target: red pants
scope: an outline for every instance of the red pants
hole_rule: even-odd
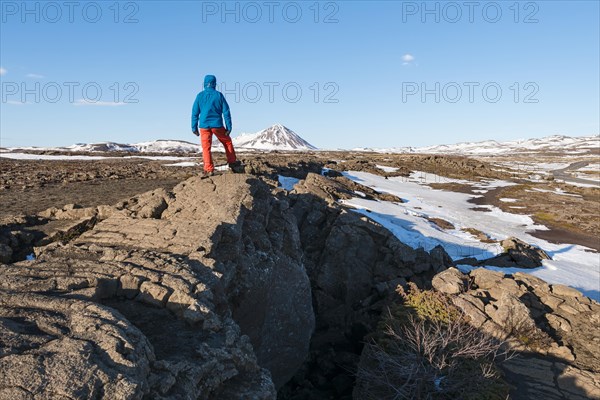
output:
[[[226,128],[206,128],[208,129],[201,128],[200,131],[201,141],[203,152],[204,172],[210,172],[214,171],[214,165],[212,159],[211,149],[212,143],[212,135],[214,134],[223,145],[225,149],[227,161],[229,163],[234,163],[236,160],[236,156],[231,138],[226,133]]]

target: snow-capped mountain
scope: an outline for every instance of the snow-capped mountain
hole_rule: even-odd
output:
[[[80,143],[64,147],[19,147],[5,148],[4,151],[52,151],[71,152],[75,153],[80,152],[90,152],[94,153],[113,152],[150,153],[196,153],[201,151],[201,145],[185,141],[173,140],[156,140],[132,144],[125,144],[113,142],[103,142],[86,144]]]
[[[186,141],[172,140],[157,140],[151,141],[138,143],[133,145],[137,148],[139,152],[166,153],[173,153],[177,152],[184,153],[193,153],[201,151],[201,147],[200,144],[192,143]]]
[[[197,152],[201,149],[200,145],[184,141],[172,140],[158,140],[131,144],[123,144],[112,142],[106,142],[87,144],[77,144],[61,148],[53,148],[53,150],[59,150],[75,152],[112,152],[114,151],[144,153],[186,153]]]
[[[144,153],[200,153],[202,149],[199,143],[176,140],[156,140],[132,144],[125,144],[113,142],[105,142],[86,144],[80,143],[65,147],[42,148],[38,147],[19,147],[2,149],[5,151],[42,151],[47,150],[67,152],[121,152]],[[270,151],[298,151],[315,150],[316,148],[291,130],[280,124],[277,124],[253,134],[242,134],[232,139],[236,149],[243,150]],[[212,150],[223,151],[223,147],[217,139],[213,137]]]
[[[237,148],[273,151],[273,150],[294,151],[316,150],[317,148],[306,141],[293,131],[280,124],[276,124],[268,128],[253,134],[243,134],[233,139],[234,144]]]
[[[110,142],[102,142],[100,143],[93,143],[89,144],[79,143],[69,146],[65,148],[52,148],[52,150],[59,150],[77,152],[106,152],[113,151],[134,152],[138,150],[133,145]]]
[[[352,149],[355,151],[371,151],[383,153],[417,153],[440,154],[471,155],[483,156],[490,155],[515,154],[542,152],[558,152],[575,154],[584,153],[590,150],[600,148],[600,135],[591,136],[573,137],[559,135],[547,136],[549,137],[521,140],[501,142],[494,140],[489,140],[477,142],[464,142],[455,144],[443,145],[438,145],[423,147],[409,147],[378,149],[379,148],[362,148]]]
[[[418,153],[474,156],[487,156],[509,154],[522,154],[544,152],[554,152],[568,154],[581,154],[600,149],[600,135],[573,137],[558,135],[554,135],[547,137],[503,142],[494,140],[437,145],[424,147],[366,148],[355,148],[350,151],[369,151],[381,153]],[[168,154],[173,153],[201,153],[201,148],[199,140],[195,143],[177,140],[155,140],[132,144],[109,142],[86,144],[77,144],[65,147],[42,148],[38,147],[24,147],[0,148],[0,152],[35,151],[90,152],[94,153],[105,152],[158,153]],[[236,150],[257,151],[308,151],[317,149],[293,131],[279,123],[268,128],[253,134],[242,134],[232,139]],[[213,138],[212,150],[223,151],[223,147],[217,139]]]

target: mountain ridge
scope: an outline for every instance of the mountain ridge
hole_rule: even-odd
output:
[[[528,153],[544,151],[549,152],[564,152],[573,154],[584,153],[591,150],[600,148],[600,135],[579,136],[553,135],[540,138],[521,139],[509,141],[501,141],[492,139],[473,142],[461,142],[453,144],[444,144],[420,147],[409,146],[403,147],[378,148],[372,147],[360,147],[349,149],[320,149],[309,143],[294,131],[281,124],[275,124],[256,133],[244,133],[232,138],[235,148],[244,151],[307,151],[330,150],[387,153],[416,153],[445,154],[473,156],[500,155],[514,153]],[[27,150],[36,151],[91,152],[120,152],[143,153],[200,153],[202,149],[200,144],[182,140],[162,139],[129,144],[113,142],[79,143],[63,147],[5,147],[3,151]],[[212,149],[218,151],[223,151],[223,147],[219,141],[213,138]]]
[[[144,153],[197,153],[203,151],[200,144],[182,140],[160,139],[130,144],[109,141],[93,143],[78,143],[63,147],[52,147],[48,148],[38,147],[22,147],[4,148],[14,150],[43,150],[73,152],[121,152]],[[292,130],[279,123],[255,133],[244,133],[232,138],[235,148],[240,150],[279,151],[309,151],[318,149]],[[217,139],[213,137],[212,150],[223,151],[223,147]]]
[[[461,142],[453,144],[444,144],[420,147],[412,147],[374,148],[362,147],[351,149],[354,151],[365,151],[383,153],[420,153],[443,154],[466,155],[495,155],[513,153],[524,153],[544,151],[566,151],[574,154],[600,148],[600,135],[594,135],[573,137],[564,135],[552,135],[540,138],[521,139],[509,141],[500,141],[492,139],[474,142]]]

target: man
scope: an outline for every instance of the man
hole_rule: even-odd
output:
[[[216,77],[212,75],[206,75],[204,79],[204,90],[198,94],[195,100],[192,111],[192,132],[197,136],[201,136],[201,141],[203,153],[204,171],[204,176],[212,176],[214,173],[214,166],[211,153],[212,135],[214,134],[223,145],[225,149],[227,161],[230,167],[235,173],[241,164],[236,158],[232,141],[230,135],[232,128],[231,116],[229,106],[225,98],[222,93],[216,90]],[[223,116],[225,120],[225,128],[223,125]]]

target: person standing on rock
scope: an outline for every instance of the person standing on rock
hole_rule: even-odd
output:
[[[232,141],[230,135],[232,128],[231,114],[229,106],[223,94],[216,90],[216,77],[212,75],[206,75],[204,79],[204,90],[198,94],[193,105],[191,121],[192,125],[192,131],[196,136],[200,136],[203,154],[204,172],[204,176],[212,176],[214,173],[214,166],[211,153],[212,139],[213,133],[224,146],[227,160],[230,168],[235,172],[241,164],[237,159]],[[223,116],[225,121],[225,128],[223,125]]]

